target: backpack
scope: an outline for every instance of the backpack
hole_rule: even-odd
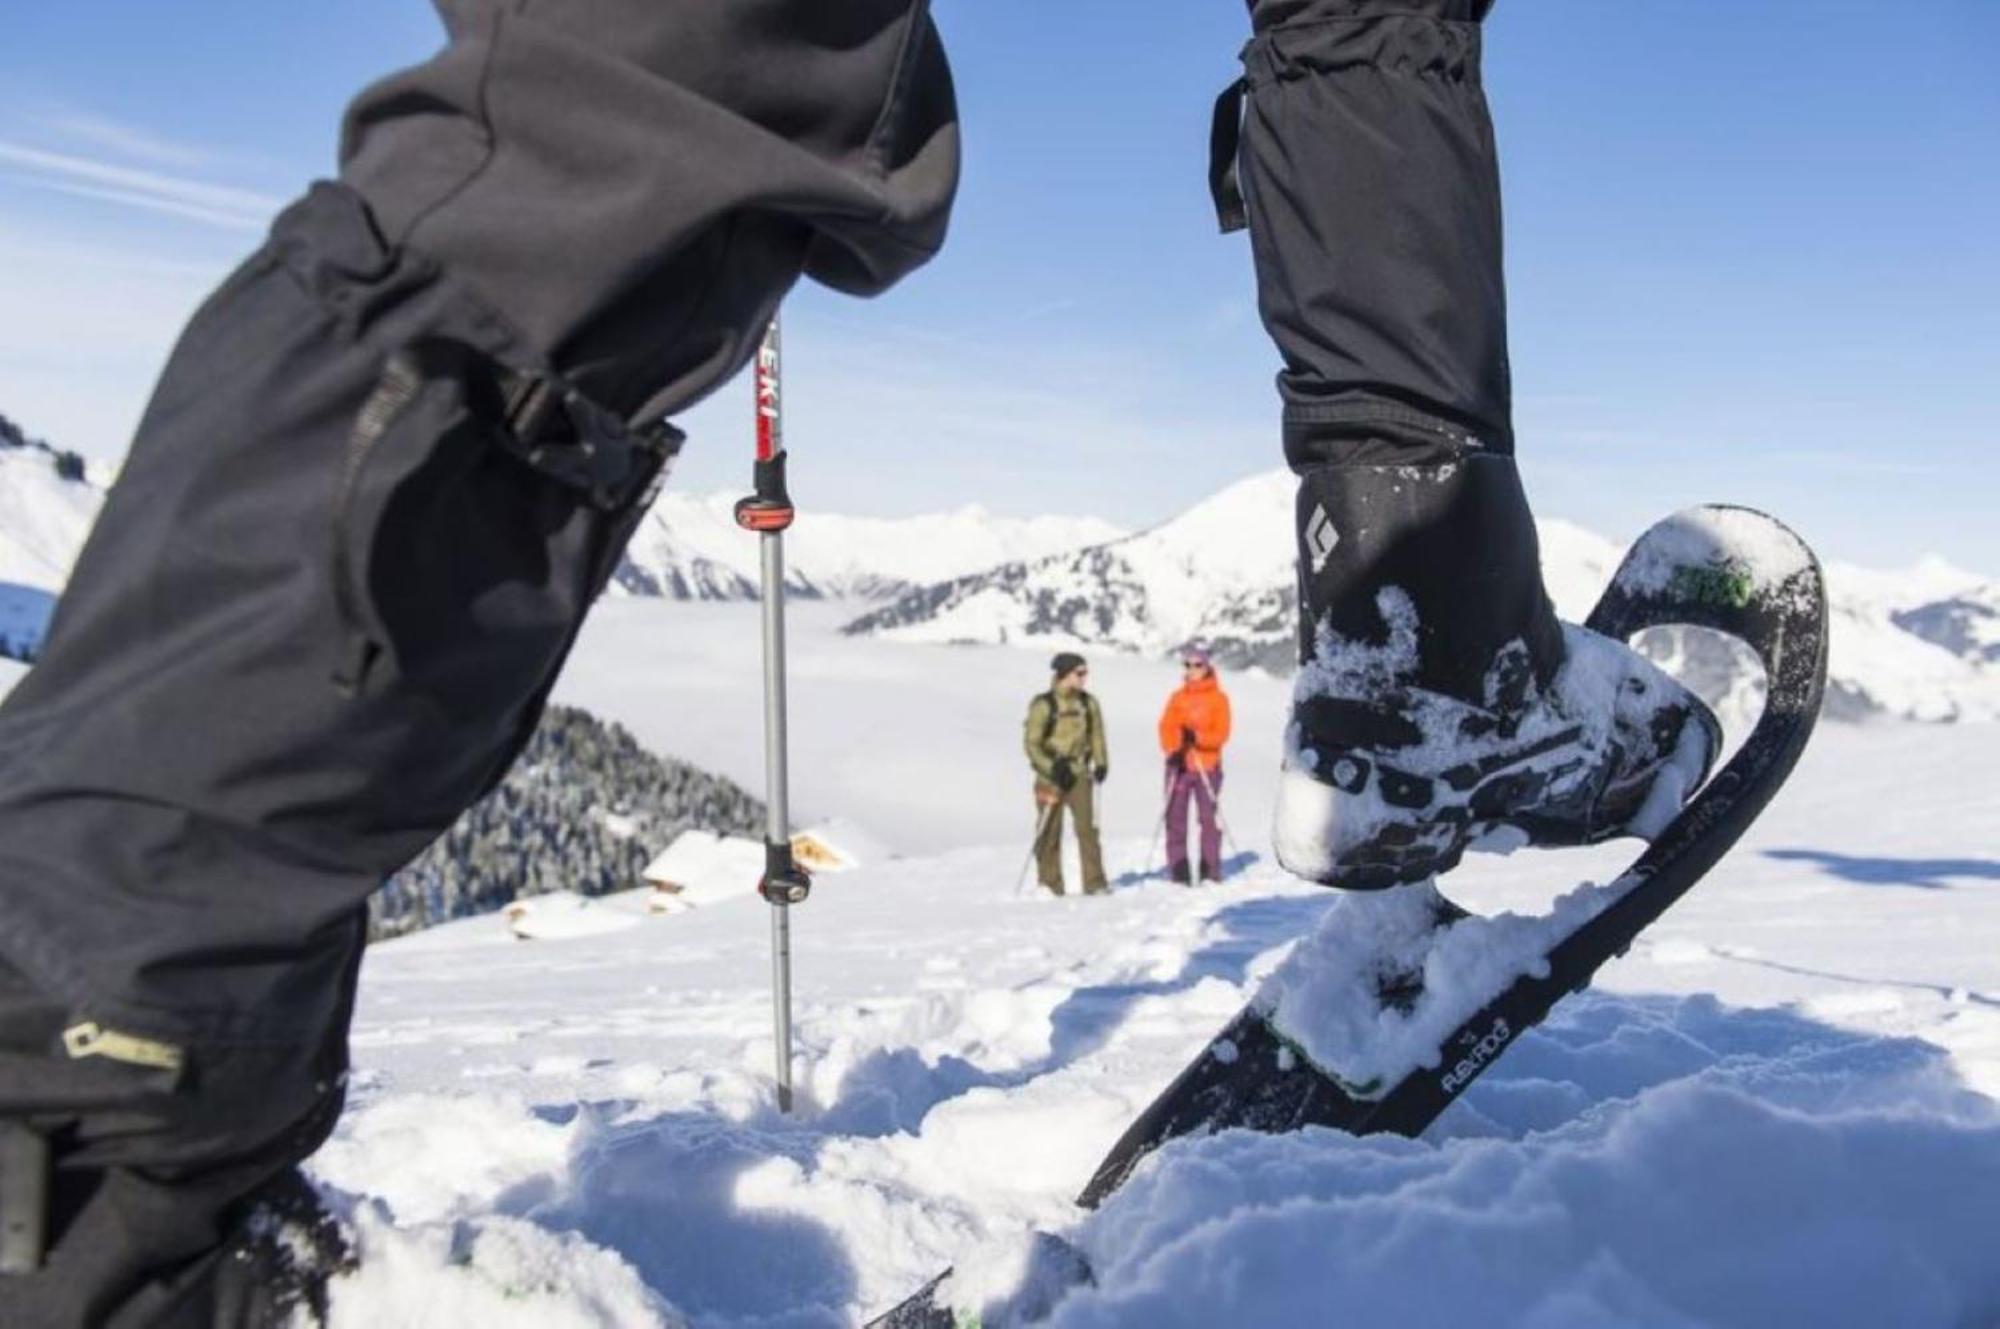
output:
[[[1031,699],[1031,706],[1037,701],[1046,700],[1048,704],[1040,740],[1041,747],[1046,748],[1055,728],[1058,716],[1058,695],[1053,687]],[[1097,707],[1086,692],[1084,705],[1085,713],[1084,750],[1087,756],[1094,746],[1094,726]]]

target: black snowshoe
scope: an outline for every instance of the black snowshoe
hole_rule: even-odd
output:
[[[1693,508],[1654,526],[1633,546],[1584,627],[1618,645],[1651,627],[1678,623],[1722,632],[1749,645],[1764,667],[1767,691],[1760,719],[1729,761],[1684,805],[1654,828],[1632,814],[1619,827],[1566,813],[1521,828],[1545,843],[1654,829],[1648,849],[1614,882],[1575,890],[1547,917],[1513,933],[1514,954],[1484,943],[1491,923],[1448,902],[1427,879],[1392,890],[1345,897],[1263,988],[1116,1143],[1079,1197],[1084,1207],[1098,1206],[1155,1148],[1177,1137],[1237,1127],[1277,1133],[1317,1124],[1355,1133],[1419,1134],[1563,996],[1582,987],[1715,865],[1770,801],[1795,766],[1820,712],[1826,672],[1826,599],[1819,562],[1801,540],[1776,520],[1747,508]],[[955,1329],[948,1273],[872,1323],[873,1329]],[[1341,1037],[1342,1029],[1379,1031],[1392,1010],[1409,1036],[1395,1049]],[[1632,765],[1612,762],[1612,779],[1592,778],[1592,796],[1561,807],[1601,807]],[[1077,1271],[1072,1284],[1089,1282],[1088,1261],[1060,1241]],[[1479,958],[1471,978],[1452,969],[1460,955]],[[1329,996],[1353,1008],[1345,1013],[1313,1006]],[[1671,744],[1685,758],[1686,738]]]

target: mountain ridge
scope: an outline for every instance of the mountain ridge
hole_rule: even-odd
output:
[[[934,582],[874,607],[845,625],[848,633],[927,643],[1038,644],[1163,655],[1200,640],[1224,666],[1287,673],[1294,667],[1297,596],[1293,567],[1291,477],[1274,470],[1241,480],[1155,527],[1103,544]],[[1833,561],[1826,567],[1833,610],[1830,718],[1854,720],[1885,716],[1928,721],[2000,721],[2000,584],[1931,556],[1905,572],[1886,572]],[[1641,637],[1639,648],[1655,660],[1678,667],[1726,719],[1742,720],[1761,706],[1762,680],[1752,657],[1740,645],[1694,629],[1667,627]],[[1562,618],[1583,618],[1622,557],[1622,547],[1570,521],[1546,519],[1537,522],[1546,584]]]
[[[1002,518],[973,505],[918,517],[864,518],[808,511],[786,537],[789,594],[863,603],[847,632],[918,642],[1034,644],[1164,654],[1202,640],[1225,667],[1290,672],[1295,656],[1296,590],[1292,575],[1291,476],[1275,469],[1241,479],[1165,521],[1135,533],[1089,517]],[[1885,715],[1927,721],[2000,721],[2000,583],[1931,555],[1908,569],[1881,571],[1833,560],[1826,565],[1834,612],[1829,716],[1850,721]],[[81,458],[34,439],[0,415],[0,593],[6,654],[31,658],[47,615],[46,596],[59,593],[105,496]],[[669,493],[648,514],[614,577],[614,593],[688,600],[749,601],[758,598],[758,542],[734,525],[729,495]],[[1545,518],[1538,522],[1546,584],[1564,618],[1583,616],[1622,555],[1621,546],[1574,522]],[[1686,668],[1712,703],[1728,713],[1749,714],[1761,700],[1761,682],[1746,651],[1683,629],[1669,629],[1640,643],[1653,658]]]

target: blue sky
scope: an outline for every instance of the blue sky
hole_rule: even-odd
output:
[[[1989,0],[1928,0],[1896,7],[1836,0],[1502,0],[1488,26],[1487,80],[1502,144],[1520,453],[1537,509],[1623,536],[1684,502],[1727,498],[1779,511],[1836,559],[1902,565],[1929,551],[2000,574],[2000,153],[2000,7]],[[1143,525],[1278,459],[1272,351],[1256,321],[1244,238],[1215,236],[1203,184],[1209,102],[1233,73],[1246,22],[1232,0],[936,0],[958,76],[968,153],[956,227],[943,257],[885,299],[862,303],[804,289],[788,305],[788,433],[800,501],[848,512],[911,513],[976,501],[1001,512],[1084,511]],[[0,52],[0,409],[53,441],[105,458],[118,456],[178,325],[215,280],[252,247],[272,208],[331,167],[340,106],[365,81],[433,50],[440,28],[421,0],[95,2],[14,7]],[[694,488],[738,487],[747,469],[749,398],[739,382],[687,417],[694,439],[679,482]]]

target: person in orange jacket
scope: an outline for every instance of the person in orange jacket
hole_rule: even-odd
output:
[[[1170,697],[1159,721],[1159,738],[1166,757],[1166,839],[1170,879],[1187,885],[1191,880],[1187,851],[1187,810],[1191,799],[1198,809],[1200,825],[1199,874],[1202,881],[1221,881],[1221,834],[1217,805],[1223,774],[1220,754],[1231,733],[1230,703],[1217,678],[1208,652],[1197,645],[1182,651],[1184,682]]]

